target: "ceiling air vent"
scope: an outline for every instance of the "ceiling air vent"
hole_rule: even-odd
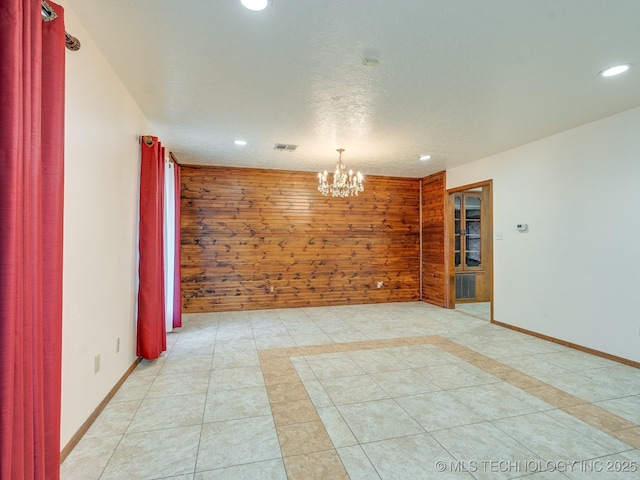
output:
[[[279,143],[275,143],[274,150],[281,151],[285,151],[292,152],[296,150],[297,146],[297,145]]]

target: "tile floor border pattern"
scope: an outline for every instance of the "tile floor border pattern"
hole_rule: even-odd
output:
[[[616,415],[602,408],[521,372],[516,369],[443,337],[432,335],[389,339],[258,350],[258,355],[266,386],[267,393],[288,478],[292,480],[313,478],[350,479],[323,423],[320,418],[290,357],[423,345],[433,345],[570,415],[611,436],[626,443],[634,448],[640,449],[640,425]]]

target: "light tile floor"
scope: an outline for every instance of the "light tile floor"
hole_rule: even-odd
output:
[[[468,314],[473,315],[482,319],[491,321],[491,302],[473,302],[471,303],[458,303],[455,305],[455,309]]]
[[[391,304],[184,315],[184,328],[168,335],[168,351],[155,362],[141,362],[60,468],[63,480],[144,479],[204,480],[211,479],[424,479],[429,478],[640,479],[640,370],[502,328],[459,311],[440,309],[424,303]]]

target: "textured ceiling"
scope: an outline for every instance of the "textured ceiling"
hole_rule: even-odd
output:
[[[248,11],[236,0],[67,0],[167,146],[182,163],[203,164],[310,171],[332,170],[338,146],[346,149],[343,159],[348,168],[358,169],[366,174],[418,177],[488,156],[640,105],[640,0],[276,0],[263,12]],[[598,76],[600,70],[616,63],[637,64],[623,76],[606,79]],[[299,144],[295,152],[274,151],[275,143]],[[364,57],[379,60],[378,66],[363,66]],[[431,153],[431,161],[419,161],[419,154]],[[249,142],[244,148],[234,145],[235,138]]]

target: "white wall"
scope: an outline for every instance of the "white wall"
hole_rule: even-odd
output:
[[[79,51],[66,53],[66,106],[64,244],[62,414],[61,443],[64,447],[135,360],[135,303],[137,198],[140,155],[136,135],[153,133],[148,122],[66,2],[62,1],[67,31],[80,39],[82,46]],[[94,375],[94,357],[99,354],[101,358],[100,372]],[[120,352],[116,353],[116,338],[120,338]]]
[[[504,232],[504,240],[494,240],[494,310],[495,320],[635,361],[640,361],[640,315],[637,308],[640,264],[640,107],[476,162],[447,171],[447,189],[493,178],[494,232]],[[517,233],[515,225],[523,222],[529,224],[529,233]]]

